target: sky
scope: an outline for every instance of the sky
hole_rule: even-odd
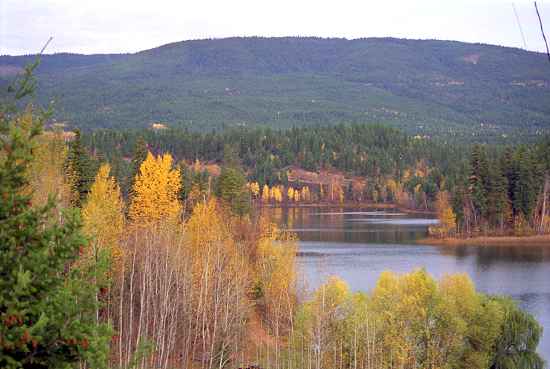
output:
[[[355,38],[392,36],[401,38],[453,40],[484,43],[523,48],[535,51],[546,51],[532,0],[509,1],[499,0],[323,0],[85,0],[0,0],[0,54],[16,55],[38,53],[49,38],[54,37],[45,53],[68,52],[89,54],[96,53],[131,53],[182,40],[244,36],[307,36]],[[546,33],[550,37],[550,0],[537,1]],[[514,12],[514,5],[523,32],[524,38]]]

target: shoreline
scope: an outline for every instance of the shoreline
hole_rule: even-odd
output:
[[[340,204],[336,203],[330,203],[322,202],[324,203],[288,204],[282,204],[278,205],[270,204],[261,204],[259,208],[325,208],[339,208],[362,209],[377,209],[381,210],[386,209],[390,209],[409,214],[436,215],[435,211],[430,210],[410,209],[401,207],[397,204],[383,203],[344,203]]]
[[[527,246],[546,246],[550,247],[550,234],[545,235],[525,236],[479,236],[467,238],[444,238],[440,239],[436,238],[429,238],[421,239],[416,241],[417,244],[439,246]]]

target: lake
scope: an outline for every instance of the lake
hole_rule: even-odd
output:
[[[333,208],[280,208],[272,209],[272,219],[283,228],[294,231],[300,239],[298,261],[308,288],[314,289],[331,274],[343,278],[354,291],[368,291],[373,288],[381,272],[388,269],[403,274],[422,267],[437,279],[447,273],[467,273],[475,283],[478,290],[486,293],[508,295],[517,300],[523,308],[532,313],[544,327],[545,334],[538,350],[550,363],[550,246],[504,246],[500,247],[452,246],[431,246],[414,244],[415,240],[426,237],[428,226],[436,221],[426,216],[411,215],[392,210],[364,210]]]

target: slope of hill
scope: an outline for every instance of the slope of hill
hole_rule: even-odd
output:
[[[276,127],[347,122],[387,122],[403,128],[408,132],[432,135],[500,134],[510,132],[533,135],[550,129],[550,66],[543,55],[512,48],[447,41],[425,41],[384,38],[358,39],[354,40],[310,38],[230,38],[179,42],[134,54],[116,55],[88,55],[60,54],[44,56],[39,72],[39,97],[43,102],[55,100],[58,120],[83,128],[110,127],[144,127],[155,121],[205,130],[220,127],[264,124]],[[0,56],[0,83],[5,83],[30,57]]]

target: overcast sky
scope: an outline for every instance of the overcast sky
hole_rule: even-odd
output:
[[[511,1],[495,0],[336,0],[275,0],[175,0],[0,0],[0,54],[18,55],[38,52],[49,37],[54,37],[46,52],[107,53],[134,52],[181,40],[238,36],[311,36],[355,38],[388,36],[421,39],[439,39],[486,43],[525,48]],[[514,2],[524,35],[527,49],[541,51],[545,49],[532,1],[520,0]],[[546,32],[550,34],[550,0],[538,1]]]

